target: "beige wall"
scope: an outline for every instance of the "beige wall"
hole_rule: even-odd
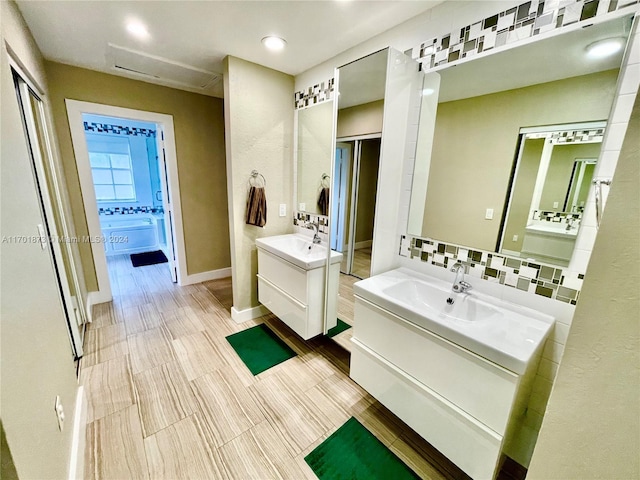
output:
[[[520,127],[601,120],[608,118],[614,96],[618,70],[602,72],[458,101],[440,103],[438,107],[422,234],[442,241],[467,245],[491,251],[495,248]],[[484,220],[486,208],[494,208],[493,220]]]
[[[309,108],[298,110],[297,114],[298,120],[297,169],[297,203],[293,208],[298,211],[300,203],[305,203],[304,211],[317,214],[321,213],[318,201],[323,174],[331,175],[331,159],[334,146],[333,129],[333,101],[327,101]],[[331,186],[331,178],[324,181],[327,185]]]
[[[581,293],[566,346],[528,473],[527,479],[640,479],[640,327],[639,322],[640,302],[640,203],[637,198],[640,187],[640,149],[637,135],[640,130],[640,96],[637,96],[629,125]]]
[[[524,145],[512,196],[510,209],[505,228],[504,240],[502,248],[515,252],[521,252],[525,229],[528,222],[531,203],[545,140],[543,139],[526,139]],[[513,241],[514,235],[517,235],[517,240]]]
[[[74,363],[55,273],[48,250],[42,250],[38,243],[1,243],[0,281],[2,301],[0,305],[1,356],[0,369],[1,388],[0,399],[2,424],[19,478],[67,478],[68,472],[77,388]],[[38,224],[43,222],[26,141],[12,79],[5,42],[42,91],[47,102],[46,81],[40,53],[14,3],[4,1],[0,3],[2,34],[0,40],[0,82],[1,126],[0,199],[3,236],[36,235]],[[64,432],[59,432],[54,411],[55,396],[60,395],[66,416]]]
[[[339,110],[337,124],[337,138],[378,133],[382,133],[382,124],[384,104],[384,99],[373,102]]]
[[[358,190],[357,213],[355,233],[355,243],[373,240],[373,233],[375,210],[380,154],[380,139],[371,139],[362,141]]]
[[[52,62],[45,62],[51,97],[51,103],[73,211],[73,215],[78,235],[88,235],[86,220],[66,111],[65,98],[172,115],[174,123],[188,275],[228,267],[230,263],[228,225],[226,203],[226,175],[224,139],[223,101],[219,99]],[[85,280],[90,291],[97,290],[97,283],[91,248],[88,244],[80,244]]]
[[[231,227],[233,295],[234,309],[239,312],[258,306],[257,293],[257,258],[255,238],[290,233],[293,229],[291,217],[291,208],[293,177],[293,127],[294,122],[293,93],[293,77],[277,71],[234,57],[226,57],[224,74],[225,133],[226,137],[229,204],[229,223]],[[250,172],[255,169],[266,178],[267,222],[265,229],[245,224],[246,202]],[[278,204],[287,204],[287,215],[283,217],[278,216]]]

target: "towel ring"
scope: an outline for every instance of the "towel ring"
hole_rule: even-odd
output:
[[[256,170],[252,170],[251,175],[249,181],[249,185],[253,187],[266,187],[266,181],[265,177]],[[262,183],[260,186],[260,182],[259,178],[261,179]]]
[[[329,188],[330,186],[330,176],[325,173],[323,173],[321,179],[321,187],[325,188]]]

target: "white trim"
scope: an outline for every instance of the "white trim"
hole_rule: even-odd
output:
[[[359,135],[344,137],[340,137],[336,139],[336,143],[345,142],[359,140],[373,139],[382,138],[382,133],[375,133],[371,134],[367,134]]]
[[[371,247],[373,242],[372,240],[365,240],[367,241],[362,241],[354,243],[354,250],[362,249]]]
[[[172,199],[172,216],[174,223],[174,236],[176,255],[177,281],[181,286],[187,275],[186,258],[178,176],[176,147],[175,142],[173,116],[159,113],[131,109],[69,99],[65,99],[70,129],[84,204],[85,213],[90,236],[101,236],[101,231],[97,205],[96,201],[83,126],[82,114],[87,113],[143,121],[160,124],[164,130],[164,144],[169,181],[169,193]],[[98,283],[99,299],[93,303],[101,303],[110,301],[112,297],[105,252],[102,243],[95,242],[91,244]]]
[[[79,386],[76,397],[76,406],[74,416],[71,450],[69,465],[69,480],[81,480],[84,476],[84,461],[86,441],[86,432],[87,409],[86,399],[83,386]]]
[[[249,308],[244,310],[238,311],[235,307],[231,306],[231,318],[237,323],[242,323],[246,321],[258,318],[269,313],[268,309],[262,305],[258,305],[260,306]]]
[[[106,292],[98,291],[92,291],[87,293],[86,310],[87,318],[90,323],[93,321],[92,308],[95,305],[105,303],[112,301],[112,297],[109,292],[108,296]]]
[[[225,268],[202,272],[188,275],[182,279],[181,286],[189,285],[203,282],[213,280],[224,278],[231,277],[232,273],[231,267],[227,267]]]

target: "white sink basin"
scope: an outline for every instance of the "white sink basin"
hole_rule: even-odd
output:
[[[311,237],[295,234],[287,234],[256,239],[256,243],[257,247],[273,254],[303,269],[308,270],[325,266],[327,258],[327,248],[326,243],[317,244],[313,244]],[[331,263],[339,263],[342,259],[342,254],[331,250]]]
[[[473,291],[466,293],[451,293],[451,284],[404,268],[399,268],[353,284],[355,294],[417,325],[441,336],[507,369],[520,374],[524,373],[528,364],[544,341],[552,328],[555,319],[550,316]],[[448,305],[447,298],[452,298],[454,303]]]
[[[527,233],[545,234],[555,236],[571,238],[577,237],[578,230],[577,226],[573,227],[568,230],[566,228],[566,224],[560,223],[546,222],[528,224],[525,229]]]

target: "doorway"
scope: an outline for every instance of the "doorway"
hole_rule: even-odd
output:
[[[91,243],[99,289],[92,303],[104,303],[113,299],[108,265],[118,263],[110,260],[142,254],[142,264],[149,260],[167,264],[167,274],[174,283],[182,284],[186,277],[186,263],[173,124],[173,118],[168,115],[76,101],[67,99],[67,110],[89,232],[92,238],[100,238],[104,241]],[[138,263],[139,257],[132,257],[129,261]]]
[[[370,276],[376,200],[381,140],[379,135],[372,136],[338,139],[336,146],[336,157],[333,188],[336,193],[336,200],[333,205],[331,235],[331,249],[344,253],[340,272],[363,279]]]

